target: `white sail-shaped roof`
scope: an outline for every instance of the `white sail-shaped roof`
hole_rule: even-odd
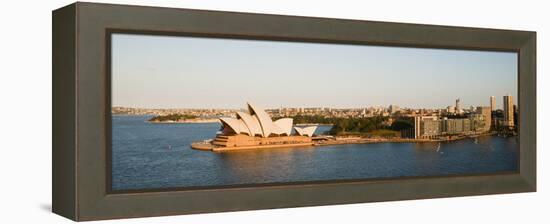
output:
[[[249,114],[242,112],[237,112],[237,117],[238,119],[242,119],[244,123],[247,127],[252,136],[259,135],[263,136],[263,133],[259,122],[256,116],[252,116]]]
[[[251,115],[256,115],[260,124],[262,131],[262,136],[264,137],[268,137],[273,131],[273,123],[271,119],[267,113],[261,108],[254,105],[250,103],[248,103],[248,108]]]
[[[292,132],[293,120],[292,118],[282,118],[274,122],[273,122],[268,114],[261,108],[252,104],[248,103],[248,107],[249,113],[243,112],[237,112],[237,118],[220,118],[223,126],[224,130],[230,131],[236,134],[245,134],[251,136],[255,136],[259,135],[263,137],[268,137],[272,134],[277,135],[285,135],[290,136]],[[312,126],[303,128],[295,127],[295,129],[298,135],[312,137],[317,127],[315,126]]]
[[[243,121],[243,120],[232,118],[220,118],[221,122],[227,127],[231,128],[235,133],[240,134],[242,133],[245,134],[251,135],[247,127]]]
[[[284,134],[288,135],[289,136],[291,135],[293,120],[292,118],[282,118],[274,122],[273,123],[277,130],[274,133],[279,135]]]
[[[317,127],[318,126],[309,126],[304,128],[294,127],[295,130],[299,135],[304,136],[312,137]]]

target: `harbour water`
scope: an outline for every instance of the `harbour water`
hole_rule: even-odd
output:
[[[112,119],[112,189],[119,190],[158,189],[180,187],[207,187],[248,184],[286,183],[291,182],[358,179],[477,174],[514,171],[518,170],[518,156],[519,146],[517,137],[506,137],[490,136],[439,143],[385,143],[336,145],[316,147],[287,148],[252,150],[218,153],[190,149],[190,144],[196,141],[213,138],[220,125],[216,123],[176,124],[154,124],[145,122],[150,116],[115,116]],[[329,127],[319,127],[318,133],[328,130]]]

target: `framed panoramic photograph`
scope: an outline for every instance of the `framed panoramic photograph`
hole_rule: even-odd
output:
[[[352,203],[536,191],[536,186],[536,39],[535,32],[254,14],[86,3],[76,3],[53,12],[53,212],[75,220],[89,220]]]

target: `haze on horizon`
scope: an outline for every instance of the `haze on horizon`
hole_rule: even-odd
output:
[[[502,108],[502,96],[510,94],[517,103],[517,53],[481,51],[373,46],[228,39],[162,36],[127,34],[114,34],[112,38],[112,106],[147,108],[243,108],[246,102],[252,102],[265,108],[294,107],[312,107],[357,108],[373,106],[387,106],[392,104],[410,108],[443,108],[454,104],[456,98],[460,98],[463,109],[470,106],[489,106],[489,96],[496,96],[497,108]]]

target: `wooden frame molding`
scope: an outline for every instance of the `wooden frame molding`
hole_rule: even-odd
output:
[[[524,192],[536,191],[536,32],[380,22],[211,11],[87,3],[79,2],[53,11],[53,168],[53,212],[74,220],[90,220],[214,212],[386,201]],[[161,191],[115,192],[110,191],[110,115],[110,35],[117,32],[160,35],[193,36],[306,42],[458,49],[470,49],[515,52],[519,54],[518,100],[520,111],[519,117],[520,159],[519,172],[481,175],[341,181],[267,185],[238,186],[221,188],[165,189]]]

